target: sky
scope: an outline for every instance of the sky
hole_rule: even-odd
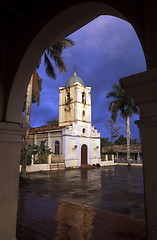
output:
[[[111,118],[111,114],[108,110],[109,102],[113,99],[106,99],[106,95],[112,90],[112,86],[114,83],[119,84],[119,79],[131,75],[141,72],[146,71],[146,64],[144,54],[140,43],[136,33],[131,24],[121,19],[110,16],[100,16],[91,22],[67,37],[75,42],[75,46],[64,50],[63,55],[64,61],[67,66],[67,72],[63,73],[57,72],[57,77],[55,81],[46,76],[45,71],[44,64],[41,64],[38,72],[43,81],[40,104],[39,108],[36,104],[32,105],[31,119],[30,123],[31,127],[35,127],[45,125],[48,120],[58,119],[59,87],[64,87],[67,80],[73,75],[74,69],[74,65],[76,65],[77,76],[81,78],[85,84],[86,87],[91,87],[92,109],[92,122],[101,134],[101,137],[110,137],[106,129],[106,125],[108,124],[108,120]],[[134,121],[139,119],[139,115],[133,115],[131,118],[131,138],[139,138],[139,132],[138,128],[134,123]],[[117,118],[117,123],[115,126],[121,126],[122,128],[119,134],[126,136],[126,130],[125,121],[119,114]]]

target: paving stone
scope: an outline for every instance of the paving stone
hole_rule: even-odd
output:
[[[62,172],[62,175],[52,173],[51,177],[49,181],[40,179],[40,175],[41,174],[41,178],[43,173],[39,174],[40,184],[36,179],[27,184],[25,183],[20,186],[19,193],[19,199],[17,219],[17,239],[20,240],[146,240],[145,222],[143,212],[143,186],[141,182],[141,169],[133,169],[129,170],[124,168],[120,169],[116,168],[99,169],[96,172],[95,169],[82,169]],[[59,199],[54,199],[56,190],[58,193]],[[44,173],[44,179],[46,179],[46,173]],[[29,175],[33,180],[33,175]],[[75,193],[78,197],[73,197]],[[141,219],[138,218],[139,215]]]
[[[53,199],[40,196],[37,198],[31,198],[31,201],[34,201],[34,204],[30,205],[26,203],[30,200],[28,197],[23,200],[23,208],[26,210],[21,213],[19,208],[18,210],[17,235],[17,239],[20,240],[50,240],[48,239],[55,240],[67,240],[104,240],[102,239],[111,240],[142,240],[146,239],[145,224],[144,220],[138,219],[131,217],[107,211],[101,211],[96,209],[75,204],[70,204],[63,201],[54,201]],[[51,211],[49,209],[54,209],[54,202],[56,209],[56,215],[51,215]],[[36,204],[37,212],[35,216],[32,207]],[[24,208],[26,204],[27,208]],[[38,203],[37,199],[40,201]]]

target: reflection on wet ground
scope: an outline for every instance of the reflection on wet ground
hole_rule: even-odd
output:
[[[29,193],[24,192],[19,195],[18,217],[17,224],[17,239],[20,240],[146,240],[145,225],[144,221],[134,218],[107,211],[96,210],[93,208],[79,204],[70,203],[62,201],[53,200],[53,199],[49,197],[45,197]]]
[[[17,218],[17,240],[23,240],[83,240],[145,240],[146,238],[144,217],[143,204],[143,194],[142,171],[142,167],[134,167],[130,168],[119,166],[110,167],[95,169],[78,169],[28,174],[31,181],[20,184],[18,213]]]
[[[132,166],[130,169],[126,166],[114,166],[110,167],[104,167],[96,169],[78,169],[55,171],[48,172],[32,173],[28,175],[31,180],[29,183],[23,183],[20,187],[20,191],[29,191],[38,194],[53,198],[54,199],[58,199],[90,206],[96,208],[120,213],[144,219],[144,211],[143,188],[143,180],[142,167],[138,166]]]

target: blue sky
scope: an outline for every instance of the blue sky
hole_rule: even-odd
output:
[[[43,80],[43,88],[41,94],[41,101],[39,107],[34,104],[33,103],[31,117],[31,126],[33,127],[45,125],[47,120],[58,119],[58,101],[59,93],[58,88],[64,86],[69,77],[73,76],[73,66],[76,65],[77,69],[77,75],[84,81],[85,85],[92,87],[91,95],[92,97],[92,122],[101,134],[101,137],[110,137],[105,127],[111,115],[108,111],[108,106],[110,99],[106,99],[106,94],[112,90],[111,86],[115,83],[119,84],[119,79],[127,76],[141,72],[146,70],[146,64],[142,48],[137,36],[132,26],[127,22],[118,18],[110,16],[101,16],[67,37],[71,39],[75,42],[75,46],[64,51],[63,56],[65,62],[67,66],[67,73],[61,73],[57,72],[57,77],[55,81],[46,76],[43,65],[38,69],[38,73]],[[131,119],[131,138],[139,138],[138,129],[134,123],[139,117],[135,114]],[[117,125],[123,127],[120,133],[121,134],[125,135],[125,120],[118,116],[117,121]]]

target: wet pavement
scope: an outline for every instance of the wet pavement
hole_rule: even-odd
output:
[[[100,240],[142,240],[146,239],[144,216],[143,191],[143,184],[142,167],[136,166],[129,168],[125,166],[115,166],[111,167],[105,167],[94,169],[77,169],[56,171],[36,173],[29,174],[30,181],[21,183],[19,191],[19,202],[17,228],[17,240],[23,240],[27,239],[38,240],[44,239],[67,240]]]

